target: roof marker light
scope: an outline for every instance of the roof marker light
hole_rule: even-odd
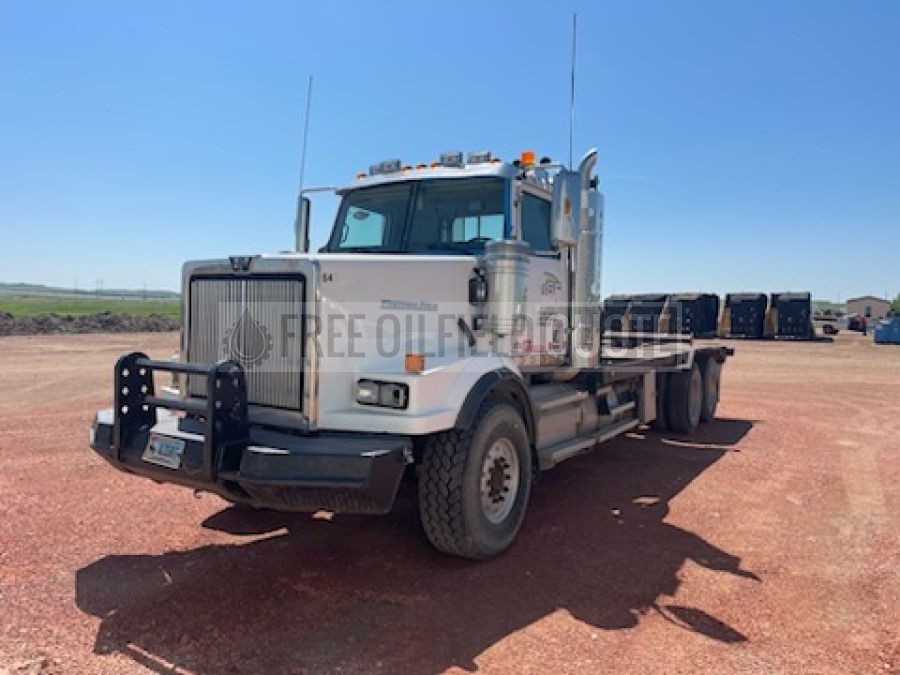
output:
[[[477,164],[486,163],[491,160],[491,152],[486,150],[487,151],[477,151],[469,152],[467,158],[467,164]]]
[[[440,165],[446,167],[463,168],[463,153],[458,151],[456,152],[452,152],[442,153],[440,156]]]
[[[401,160],[397,159],[392,160],[386,160],[371,166],[369,170],[369,174],[372,175],[392,173],[399,172],[401,169]]]
[[[520,157],[520,161],[522,166],[531,166],[535,165],[536,161],[536,155],[535,151],[531,150],[523,150]]]

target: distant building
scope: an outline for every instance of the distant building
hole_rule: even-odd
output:
[[[846,310],[848,315],[862,315],[868,319],[877,320],[885,317],[890,310],[891,303],[887,300],[873,296],[860,296],[862,297],[848,299],[846,302]]]

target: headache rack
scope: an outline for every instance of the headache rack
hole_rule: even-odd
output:
[[[134,352],[122,356],[116,363],[114,380],[115,392],[114,424],[112,445],[113,457],[119,462],[121,452],[135,435],[149,431],[157,422],[157,407],[184,412],[203,421],[204,426],[201,475],[206,481],[215,482],[220,470],[234,471],[249,440],[249,428],[247,408],[247,393],[244,369],[238,362],[223,360],[211,365],[150,359],[145,353]],[[161,371],[206,377],[206,400],[184,399],[172,396],[156,396],[154,388],[153,371]]]

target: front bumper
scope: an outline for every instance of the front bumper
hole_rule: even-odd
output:
[[[305,435],[248,424],[243,371],[237,363],[225,362],[211,366],[155,361],[138,352],[121,357],[116,365],[115,408],[98,412],[91,431],[91,447],[118,469],[160,481],[216,493],[227,499],[264,508],[308,512],[323,509],[344,513],[385,513],[391,509],[404,469],[412,460],[412,443],[409,437],[382,434],[328,433]],[[195,401],[154,396],[152,374],[155,369],[208,375],[207,401],[201,405]],[[184,445],[177,468],[162,466],[143,459],[152,436],[159,436]],[[187,416],[176,416],[170,409],[185,411]]]

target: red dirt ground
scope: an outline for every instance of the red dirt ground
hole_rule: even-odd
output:
[[[0,339],[0,670],[79,672],[431,672],[449,670],[499,672],[898,672],[900,612],[900,461],[900,349],[843,333],[834,344],[733,342],[738,354],[725,368],[720,418],[689,439],[649,432],[615,440],[541,478],[519,539],[508,553],[489,563],[476,564],[442,556],[430,548],[419,531],[409,487],[388,517],[337,517],[330,523],[305,516],[239,513],[219,499],[115,472],[88,448],[88,428],[95,409],[110,406],[112,363],[118,354],[136,347],[166,358],[177,346],[175,334],[18,337]]]

